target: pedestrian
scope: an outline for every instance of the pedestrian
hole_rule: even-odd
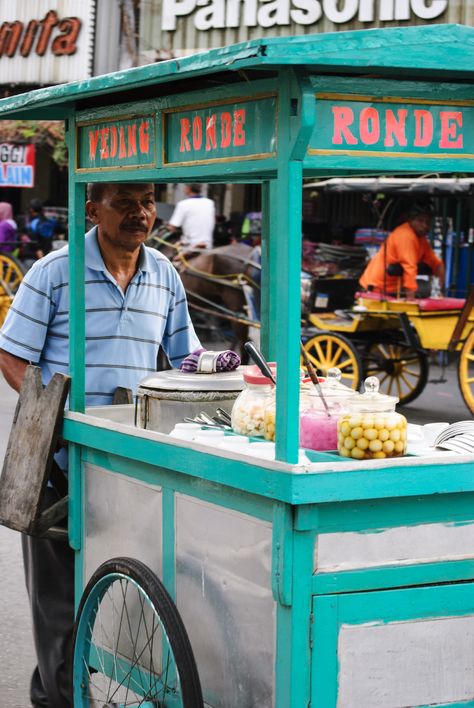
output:
[[[360,279],[360,284],[367,290],[379,292],[387,294],[398,295],[401,287],[404,295],[410,298],[415,297],[417,289],[417,272],[426,272],[426,265],[431,271],[432,275],[439,278],[440,283],[444,283],[444,265],[442,261],[433,251],[427,237],[431,226],[432,216],[432,209],[430,203],[419,203],[413,205],[409,213],[408,220],[396,228],[390,233],[377,253],[370,261]]]
[[[180,228],[182,232],[180,244],[185,251],[213,247],[213,234],[215,223],[215,206],[212,200],[202,196],[202,189],[200,184],[190,184],[185,186],[186,198],[177,203],[168,225],[169,230],[176,231]]]
[[[13,218],[13,210],[11,204],[7,202],[0,202],[0,253],[11,253],[17,246],[17,225]]]
[[[39,199],[32,199],[29,205],[29,217],[27,225],[28,234],[36,243],[36,258],[41,258],[52,250],[53,241],[56,235],[63,232],[57,220],[46,216],[43,204]]]
[[[188,311],[185,292],[177,272],[168,259],[156,250],[143,246],[157,218],[153,184],[100,184],[89,185],[86,211],[94,227],[85,235],[86,381],[86,405],[110,404],[116,387],[121,386],[136,392],[138,381],[156,369],[158,350],[163,347],[172,366],[178,367],[187,355],[200,348]],[[33,627],[38,664],[33,674],[30,693],[33,707],[72,708],[72,688],[70,684],[70,655],[74,609],[74,554],[67,544],[60,541],[23,536],[22,540],[26,579],[32,609]],[[19,392],[27,364],[31,362],[41,367],[43,383],[47,384],[55,372],[67,373],[69,369],[68,328],[69,291],[68,250],[66,246],[36,262],[26,275],[0,332],[0,368],[9,384]],[[68,462],[64,447],[54,459],[65,472]],[[48,487],[48,504],[61,497],[58,488]]]

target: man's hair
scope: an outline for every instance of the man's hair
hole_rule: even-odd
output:
[[[202,189],[202,185],[198,183],[193,183],[187,185],[190,191],[195,194],[201,194]]]
[[[29,205],[29,209],[34,212],[39,213],[43,212],[43,204],[41,200],[36,198],[35,198],[30,201]]]
[[[97,183],[89,183],[87,186],[87,199],[94,202],[98,202],[102,199],[103,195],[109,183],[99,182]]]
[[[422,215],[426,215],[432,217],[434,214],[434,210],[433,205],[429,202],[415,202],[411,207],[409,211],[409,218],[410,220]]]
[[[98,183],[89,183],[87,186],[87,199],[94,202],[98,202],[102,199],[105,192],[109,186],[119,184],[121,183],[118,183],[96,182]],[[136,184],[141,184],[140,182]]]

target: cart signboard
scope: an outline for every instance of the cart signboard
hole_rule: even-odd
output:
[[[425,158],[474,158],[474,101],[446,101],[434,103],[426,99],[408,99],[349,95],[317,94],[316,99],[316,122],[308,151],[310,155],[333,155],[342,154],[357,157],[366,156],[392,156]]]
[[[109,119],[98,122],[79,123],[77,129],[77,169],[93,170],[98,169],[114,169],[122,167],[139,167],[155,165],[155,124],[153,116],[139,116],[116,119]]]
[[[174,164],[252,159],[262,159],[274,156],[276,148],[276,96],[266,96],[253,99],[238,100],[189,106],[165,111],[164,118],[164,146],[163,163],[169,165]]]

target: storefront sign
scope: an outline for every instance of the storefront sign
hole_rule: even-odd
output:
[[[169,164],[235,159],[259,159],[271,156],[276,149],[275,136],[276,98],[272,96],[223,104],[191,107],[174,111],[165,112],[164,147],[164,163]]]
[[[34,187],[34,181],[35,155],[35,149],[34,145],[28,144],[28,145],[8,143],[0,143],[0,187]]]
[[[363,23],[405,21],[417,18],[424,20],[430,20],[440,17],[448,7],[448,0],[216,0],[163,0],[162,21],[162,30],[176,31],[178,18],[193,15],[193,22],[196,29],[205,30],[243,27],[257,27],[266,28],[294,24],[301,25],[311,25],[323,20],[338,24],[356,21]]]
[[[474,102],[466,101],[457,104],[453,102],[434,104],[424,101],[385,98],[382,103],[369,97],[352,97],[332,99],[330,94],[316,98],[316,124],[310,144],[310,154],[352,154],[367,153],[384,155],[391,154],[430,156],[445,154],[451,156],[474,157]]]
[[[33,3],[27,3],[20,0],[0,0],[0,83],[33,83],[38,84],[57,83],[85,78],[91,75],[91,56],[94,26],[94,0],[63,0],[58,7],[51,6],[50,0],[38,0]]]
[[[96,123],[78,124],[78,169],[88,169],[142,166],[146,165],[150,166],[155,164],[155,129],[153,116],[141,116],[126,119]]]

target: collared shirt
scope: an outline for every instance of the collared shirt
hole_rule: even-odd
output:
[[[85,236],[86,379],[86,405],[108,405],[117,386],[129,388],[135,393],[140,380],[156,370],[159,347],[163,347],[173,367],[177,367],[188,354],[201,346],[189,316],[184,288],[175,269],[168,259],[157,251],[143,246],[141,250],[137,270],[124,294],[104,264],[97,241],[97,228],[93,227]],[[67,373],[69,368],[69,289],[68,246],[48,255],[35,263],[25,276],[16,295],[0,333],[0,347],[13,355],[39,365],[42,371],[43,384],[47,384],[55,372]]]

